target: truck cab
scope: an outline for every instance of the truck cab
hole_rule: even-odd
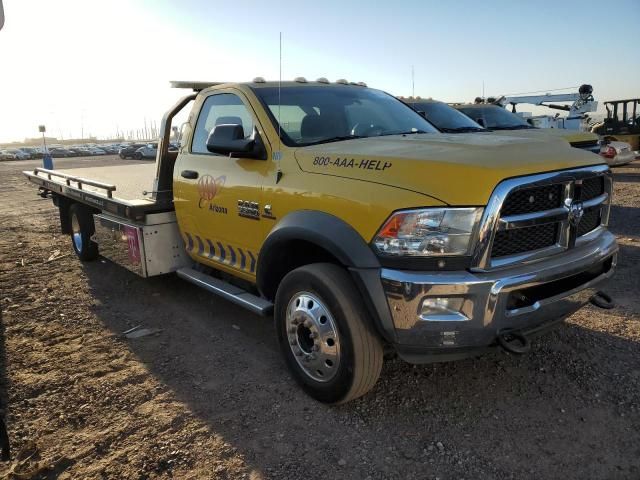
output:
[[[63,232],[71,234],[75,251],[86,261],[102,253],[144,276],[176,272],[180,277],[261,315],[272,316],[282,355],[295,380],[313,397],[326,403],[342,403],[361,396],[376,384],[386,353],[394,352],[410,363],[451,360],[478,354],[497,344],[512,350],[527,350],[530,338],[557,324],[590,299],[599,284],[613,274],[617,257],[616,239],[607,230],[612,188],[611,173],[600,157],[571,147],[566,141],[545,137],[533,138],[439,132],[417,112],[390,95],[360,83],[317,81],[267,82],[259,78],[247,83],[178,83],[196,91],[177,102],[163,120],[153,183],[145,198],[118,198],[143,187],[132,180],[153,167],[145,165],[99,171],[89,180],[76,171],[43,171],[24,173],[59,205]],[[189,103],[194,105],[182,130],[179,152],[169,151],[172,118]]]

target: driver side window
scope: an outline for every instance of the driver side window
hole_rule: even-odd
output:
[[[253,119],[248,109],[237,95],[228,93],[210,95],[205,101],[199,114],[193,137],[192,146],[192,153],[201,154],[218,155],[208,151],[206,146],[207,138],[215,126],[223,124],[238,124],[242,126],[245,138],[250,137],[253,132],[254,124]]]

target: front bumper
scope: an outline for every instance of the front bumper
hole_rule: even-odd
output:
[[[467,356],[494,343],[499,331],[506,329],[515,329],[525,333],[537,331],[568,316],[584,305],[596,291],[599,284],[612,275],[616,265],[618,248],[614,236],[604,229],[595,239],[572,250],[538,261],[487,272],[422,272],[381,269],[382,285],[395,329],[395,347],[401,357],[413,363],[450,359]],[[455,299],[457,313],[453,315],[434,315],[423,311],[423,301],[438,298]]]

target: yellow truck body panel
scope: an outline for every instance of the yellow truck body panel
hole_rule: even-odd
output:
[[[208,96],[221,93],[233,93],[239,96],[248,108],[267,151],[267,160],[245,159],[193,153],[190,148],[198,116],[191,114],[174,172],[174,203],[189,255],[197,261],[251,281],[255,280],[257,259],[264,240],[280,219],[295,210],[317,210],[336,216],[355,229],[366,242],[370,242],[390,214],[399,209],[448,205],[459,206],[484,206],[495,187],[503,179],[546,171],[559,170],[603,163],[598,157],[571,147],[563,140],[555,140],[548,135],[528,135],[514,131],[513,135],[443,134],[436,133],[365,138],[305,147],[289,147],[279,142],[278,133],[267,113],[248,85],[218,85],[200,93],[192,112],[198,112]],[[194,170],[203,174],[196,180],[181,178],[182,170]]]

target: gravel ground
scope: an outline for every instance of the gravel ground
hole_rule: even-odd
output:
[[[618,272],[606,289],[617,301],[617,308],[606,311],[587,306],[555,331],[535,341],[531,354],[516,357],[497,350],[479,359],[414,367],[397,360],[386,362],[378,386],[365,397],[342,407],[327,407],[306,397],[291,381],[280,359],[271,323],[173,277],[144,280],[105,260],[83,265],[73,255],[68,237],[60,235],[56,212],[50,200],[40,199],[19,172],[37,165],[37,161],[0,163],[0,299],[3,319],[0,325],[0,387],[13,449],[13,461],[0,464],[0,476],[12,478],[236,478],[457,479],[639,479],[640,470],[640,162],[615,170],[617,179],[612,226],[622,245]],[[136,162],[106,158],[56,160],[57,168]],[[137,339],[123,338],[122,332],[137,325],[160,330],[153,335]]]

